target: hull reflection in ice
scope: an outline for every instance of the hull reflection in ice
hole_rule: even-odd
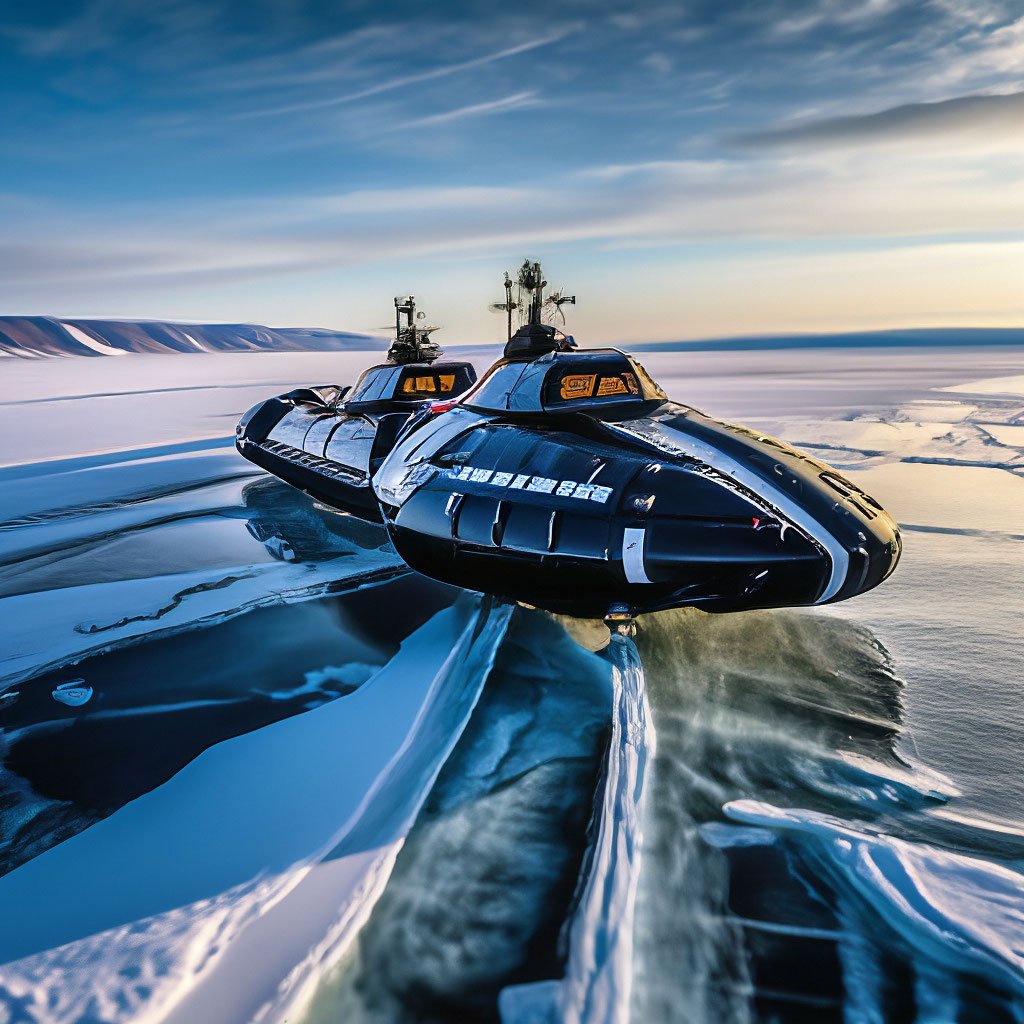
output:
[[[0,774],[0,874],[6,873],[163,783],[209,746],[310,709],[352,692],[396,653],[402,640],[455,598],[457,592],[399,569],[364,579],[357,554],[389,543],[382,527],[318,510],[277,480],[260,480],[242,488],[242,507],[233,511],[276,558],[315,563],[352,556],[353,578],[341,577],[329,586],[335,597],[265,608],[142,643],[128,643],[22,681],[0,701],[0,727],[4,740],[4,772]],[[87,701],[67,699],[88,692]]]

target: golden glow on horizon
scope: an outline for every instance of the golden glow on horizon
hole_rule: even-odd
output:
[[[916,245],[893,249],[780,255],[764,253],[673,263],[636,251],[603,253],[600,264],[576,264],[570,254],[553,252],[546,262],[553,285],[569,284],[579,303],[568,312],[566,330],[584,344],[708,338],[750,334],[836,333],[845,331],[953,327],[1024,327],[1024,242]],[[496,260],[423,266],[416,297],[432,321],[443,326],[437,340],[448,345],[502,341],[505,320],[486,311],[485,302],[493,298]],[[380,296],[363,293],[335,296],[331,323],[358,331],[380,305]]]
[[[632,317],[625,316],[590,280],[576,293],[587,296],[570,326],[583,340],[700,338],[741,334],[827,332],[925,327],[1024,327],[1024,242],[1011,243],[962,243],[836,254],[745,257],[697,265],[685,264],[667,280],[658,271],[629,289]],[[672,309],[681,309],[682,323],[673,320]]]

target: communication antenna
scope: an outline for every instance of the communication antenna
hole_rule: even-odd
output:
[[[557,314],[561,319],[561,323],[565,324],[565,315],[562,306],[566,304],[576,304],[576,296],[571,296],[563,295],[563,290],[559,289],[552,293],[544,302],[544,307],[551,307],[551,315]]]
[[[524,291],[529,297],[529,315],[526,323],[531,324],[541,324],[544,301],[543,296],[543,291],[547,284],[543,277],[540,263],[525,260],[518,274],[518,281],[521,299]]]
[[[436,326],[421,326],[416,322],[425,318],[425,313],[416,311],[415,296],[408,295],[394,297],[395,313],[395,338],[388,352],[387,361],[400,365],[416,362],[432,362],[442,354],[441,348],[430,340],[430,334],[440,328]]]
[[[562,305],[576,303],[576,297],[564,295],[561,288],[545,298],[544,291],[548,283],[544,278],[540,263],[526,259],[519,269],[514,282],[506,271],[504,280],[505,302],[490,303],[488,308],[493,312],[505,312],[507,317],[507,341],[513,336],[513,311],[518,311],[517,326],[538,325],[552,321],[556,314],[565,324],[565,317]]]
[[[513,315],[513,311],[520,308],[520,303],[512,299],[512,292],[514,285],[512,280],[507,272],[505,272],[504,279],[505,297],[505,301],[501,303],[491,303],[488,308],[492,312],[506,312],[507,316],[507,341],[511,338],[513,332],[512,327]]]

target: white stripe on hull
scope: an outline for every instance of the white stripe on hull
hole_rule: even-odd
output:
[[[784,492],[768,481],[754,473],[732,457],[684,432],[650,419],[639,419],[607,424],[611,428],[649,443],[663,450],[694,458],[760,495],[793,524],[815,540],[828,554],[831,564],[831,573],[828,583],[815,603],[826,602],[839,592],[848,574],[849,558],[845,547],[826,530],[824,526]]]
[[[646,532],[644,528],[628,527],[624,530],[622,554],[623,564],[627,581],[631,583],[652,583],[646,574],[644,559],[645,536]]]

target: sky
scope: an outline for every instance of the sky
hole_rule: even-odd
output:
[[[364,330],[391,322],[393,295],[413,292],[449,343],[501,340],[504,324],[485,307],[500,297],[501,274],[527,258],[542,259],[550,282],[579,297],[567,316],[577,340],[602,342],[934,326],[1024,325],[1024,10],[1018,0],[703,0],[622,4],[569,0],[514,5],[470,2],[299,2],[295,0],[42,0],[0,6],[0,314],[228,321]]]

